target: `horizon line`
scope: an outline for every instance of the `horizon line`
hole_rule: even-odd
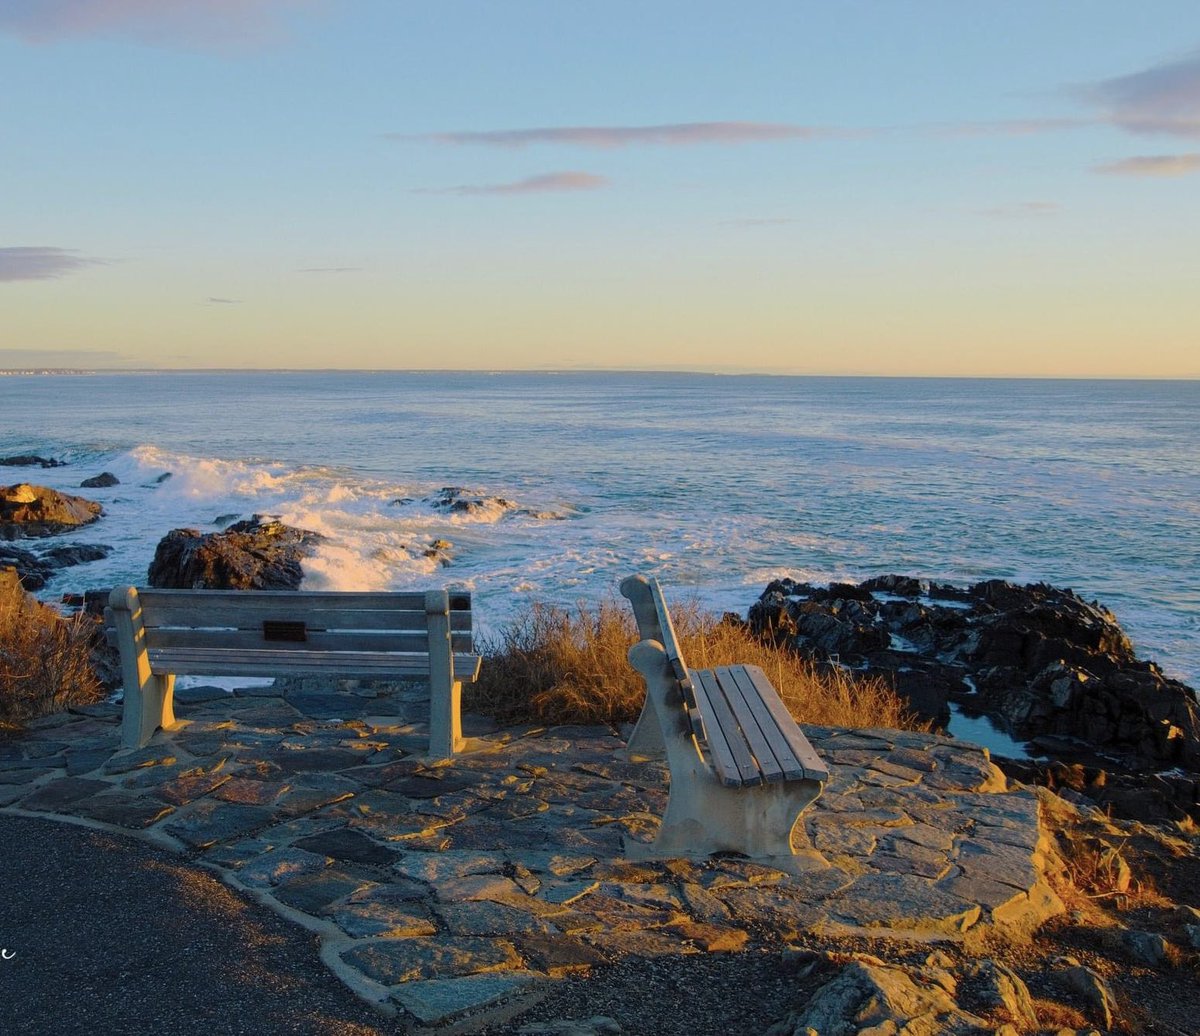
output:
[[[821,379],[986,381],[1110,381],[1185,382],[1200,381],[1200,374],[1176,376],[1152,375],[1016,374],[905,374],[883,373],[821,373],[768,369],[739,369],[668,367],[654,368],[616,367],[442,368],[368,367],[97,367],[22,365],[17,367],[0,368],[0,376],[68,376],[118,374],[234,374],[261,373],[296,374],[370,373],[421,374],[471,374],[494,375],[524,374],[575,375],[684,375],[716,377],[775,377]]]

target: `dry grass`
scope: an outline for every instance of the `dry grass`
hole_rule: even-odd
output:
[[[96,624],[83,615],[64,619],[57,611],[38,602],[23,591],[15,581],[0,580],[0,728],[12,729],[34,718],[61,711],[71,705],[97,701],[103,694],[88,657]]]
[[[639,638],[630,610],[611,598],[594,605],[582,602],[572,611],[535,602],[495,635],[480,642],[484,660],[480,679],[470,693],[470,705],[506,723],[525,721],[552,724],[617,723],[636,719],[644,701],[645,683],[627,660],[627,650]],[[842,672],[824,673],[791,651],[759,639],[744,624],[719,618],[690,605],[671,608],[684,659],[697,669],[736,664],[757,664],[768,675],[794,717],[800,722],[841,727],[886,727],[916,729],[921,726],[900,697],[880,680],[859,681]]]

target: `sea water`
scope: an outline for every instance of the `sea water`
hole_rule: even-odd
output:
[[[634,571],[658,574],[671,598],[692,595],[713,609],[744,612],[771,579],[785,575],[808,581],[853,580],[891,571],[960,584],[993,577],[1064,585],[1113,609],[1142,654],[1193,685],[1200,684],[1200,382],[820,378],[651,373],[278,372],[116,373],[0,377],[0,456],[31,452],[67,460],[61,469],[0,468],[0,482],[32,481],[100,501],[107,516],[66,539],[111,545],[110,558],[58,573],[41,596],[144,580],[156,543],[173,527],[213,531],[234,517],[268,514],[328,537],[304,566],[306,587],[317,589],[404,589],[450,584],[471,588],[483,626],[497,626],[525,601],[598,600]],[[445,485],[509,501],[460,515],[437,509],[431,498]],[[80,490],[79,481],[107,469],[121,480],[113,488]],[[449,567],[424,552],[436,538],[451,542]]]

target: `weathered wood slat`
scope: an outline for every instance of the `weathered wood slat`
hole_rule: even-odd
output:
[[[649,582],[650,594],[655,606],[664,648],[677,680],[684,682],[688,680],[689,672],[683,659],[681,650],[671,617],[656,579]]]
[[[146,591],[138,594],[154,627],[202,627],[256,629],[265,620],[299,620],[314,629],[395,630],[426,631],[426,615],[422,606],[421,610],[374,607],[357,600],[338,605],[322,595],[314,601],[307,593],[274,593],[266,597],[247,591],[247,597],[239,598],[221,594],[199,598],[193,594],[190,598],[174,597],[159,601],[156,595],[170,591]],[[451,630],[470,631],[472,627],[471,611],[451,611]]]
[[[150,650],[165,649],[215,648],[236,650],[266,648],[286,654],[304,651],[427,652],[428,642],[425,632],[413,633],[307,630],[303,641],[265,639],[262,630],[234,630],[146,627],[146,645]],[[471,653],[473,646],[470,633],[453,633],[451,637],[451,649],[460,653]]]
[[[771,739],[762,728],[759,718],[751,704],[750,699],[757,700],[757,694],[747,678],[739,672],[743,667],[717,667],[714,672],[732,712],[756,760],[763,779],[770,784],[785,779],[785,771],[771,743]],[[768,731],[777,735],[777,728],[770,722]],[[738,677],[746,680],[748,687],[744,689]]]
[[[411,676],[429,675],[429,654],[405,655],[381,652],[280,651],[274,646],[263,650],[241,649],[232,650],[191,648],[185,649],[149,649],[147,653],[152,672],[181,675],[236,676],[321,675],[349,678],[383,678],[390,675]],[[455,654],[453,679],[473,683],[481,665],[479,655]]]
[[[786,708],[763,671],[757,666],[749,665],[742,667],[755,685],[759,688],[761,700],[770,713],[780,733],[803,768],[805,777],[821,781],[828,780],[828,770]]]
[[[803,779],[806,774],[806,768],[797,755],[794,747],[784,735],[764,699],[778,696],[770,683],[755,683],[756,675],[762,680],[767,680],[758,667],[742,666],[731,667],[733,678],[743,692],[744,698],[784,773],[785,779]]]
[[[724,784],[735,786],[762,783],[761,773],[748,748],[719,685],[716,675],[710,670],[698,670],[691,674],[704,721],[708,744],[713,758],[715,771]]]

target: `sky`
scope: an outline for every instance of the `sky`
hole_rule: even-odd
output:
[[[665,369],[905,376],[1200,377],[1200,9],[1193,0],[1012,0],[990,4],[943,0],[740,0],[604,0],[0,0],[0,367]]]

